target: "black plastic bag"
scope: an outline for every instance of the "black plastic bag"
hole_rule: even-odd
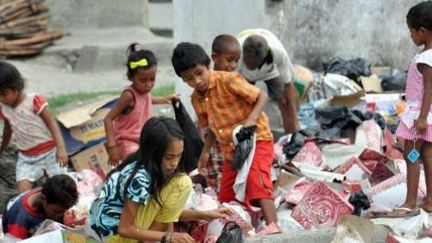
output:
[[[363,191],[359,191],[351,194],[348,201],[354,208],[353,214],[359,216],[361,215],[361,212],[370,208],[370,203],[368,198],[364,193]]]
[[[217,240],[216,243],[243,243],[244,239],[242,234],[242,230],[240,226],[234,222],[230,221],[228,222],[227,222],[222,230],[221,234]]]
[[[325,73],[335,73],[340,74],[349,78],[355,81],[359,81],[359,76],[370,76],[371,73],[370,68],[370,64],[366,59],[358,58],[346,61],[338,57],[335,57],[322,64],[323,69]]]
[[[395,75],[391,76],[384,76],[382,79],[381,85],[383,90],[386,91],[401,91],[405,90],[406,81],[407,77],[407,72],[400,72]]]
[[[254,145],[253,142],[253,135],[255,131],[256,127],[257,126],[251,126],[247,127],[242,127],[238,133],[236,134],[236,138],[238,142],[238,143],[235,147],[234,151],[233,158],[231,165],[232,170],[236,171],[240,169],[249,156],[250,153]]]
[[[184,133],[184,149],[181,161],[179,165],[180,170],[188,173],[197,168],[198,160],[200,156],[203,146],[203,142],[199,134],[197,126],[194,123],[181,102],[179,101],[172,101],[175,114],[175,118],[180,126]]]
[[[346,107],[329,107],[327,108],[320,108],[315,110],[315,117],[318,122],[321,126],[322,132],[321,130],[320,136],[329,138],[352,137],[355,130],[362,122],[364,120],[364,116],[359,112],[355,112],[350,110]]]

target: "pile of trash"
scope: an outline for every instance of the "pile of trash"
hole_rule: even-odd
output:
[[[384,225],[391,229],[387,242],[405,242],[401,239],[420,239],[431,236],[429,232],[432,226],[427,213],[422,211],[418,215],[407,212],[406,217],[388,218],[390,212],[404,203],[406,195],[406,180],[407,168],[401,150],[392,132],[385,127],[380,127],[375,119],[362,120],[355,128],[355,140],[343,136],[323,137],[317,131],[311,136],[300,133],[300,138],[296,138],[293,143],[304,142],[298,151],[293,151],[296,147],[289,144],[278,144],[280,153],[279,161],[280,173],[276,182],[278,195],[281,202],[279,209],[279,223],[283,230],[292,233],[307,229],[316,229],[328,227],[338,227],[334,242],[371,242],[372,233],[374,225]],[[423,169],[420,176],[420,185],[418,191],[418,200],[421,201],[426,196],[426,187]],[[368,239],[358,227],[370,224]],[[346,227],[350,228],[351,235],[347,233]]]
[[[275,144],[275,161],[272,172],[278,217],[278,224],[265,225],[259,208],[247,209],[235,202],[220,204],[217,199],[217,188],[207,187],[206,183],[196,183],[186,207],[196,210],[211,210],[223,206],[232,209],[233,215],[227,219],[220,219],[209,222],[204,221],[180,222],[174,226],[176,231],[187,232],[198,242],[216,242],[226,224],[234,222],[238,229],[237,233],[248,238],[282,232],[290,234],[332,227],[336,232],[333,242],[371,242],[375,225],[384,225],[390,229],[386,242],[409,242],[404,240],[425,240],[432,235],[432,229],[428,214],[423,211],[419,214],[404,218],[389,219],[385,215],[404,203],[406,192],[406,180],[407,168],[402,154],[403,142],[397,140],[394,134],[400,116],[406,108],[401,91],[404,86],[403,72],[393,71],[386,67],[372,67],[362,59],[346,61],[336,57],[325,64],[323,73],[317,73],[297,65],[296,87],[300,94],[300,106],[297,113],[302,127],[298,133],[280,138]],[[90,243],[82,231],[91,204],[108,170],[106,152],[103,145],[104,134],[100,132],[103,117],[114,104],[115,98],[111,98],[57,116],[69,152],[73,154],[70,159],[77,172],[70,174],[76,179],[80,193],[79,203],[65,214],[65,226],[46,223],[47,231],[70,234]],[[423,169],[417,196],[422,200],[426,193]],[[190,161],[195,161],[200,151],[185,153]],[[190,174],[194,182],[199,176],[194,169]],[[191,147],[199,147],[203,144],[194,145],[193,141],[189,141]],[[88,114],[78,119],[75,114]],[[188,172],[194,168],[184,167]]]
[[[402,154],[403,141],[398,141],[394,135],[400,116],[406,109],[403,92],[407,73],[385,67],[371,67],[366,61],[359,59],[351,60],[347,62],[337,57],[322,66],[325,72],[320,74],[309,71],[304,67],[297,67],[298,78],[305,88],[302,95],[298,115],[302,128],[293,138],[283,137],[274,145],[278,162],[274,172],[277,197],[279,201],[278,215],[279,223],[284,232],[294,233],[305,230],[313,230],[325,228],[336,228],[336,234],[333,242],[371,242],[376,225],[383,225],[390,231],[384,242],[430,242],[432,237],[432,225],[427,212],[414,210],[400,217],[392,217],[392,210],[404,204],[407,191],[406,186],[407,167]],[[422,201],[426,194],[426,186],[423,168],[421,169],[418,202]]]
[[[44,4],[44,0],[11,0],[0,4],[0,57],[19,57],[35,55],[40,53],[54,41],[63,37],[63,33],[58,31],[49,30],[47,26],[48,16],[48,10]]]

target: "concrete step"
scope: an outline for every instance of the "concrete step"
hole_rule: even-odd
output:
[[[173,47],[173,39],[171,38],[156,36],[148,29],[140,27],[132,27],[130,28],[117,28],[74,31],[58,41],[52,46],[46,49],[43,56],[53,55],[62,57],[74,72],[86,72],[103,71],[115,69],[124,66],[126,61],[126,49],[128,45],[134,42],[138,42],[142,44],[144,48],[148,49],[154,52],[159,61],[159,65],[169,65]],[[37,63],[38,58],[34,59]]]
[[[246,243],[294,243],[309,243],[313,242],[320,243],[329,243],[334,242],[333,239],[336,232],[336,228],[324,228],[322,229],[308,230],[297,232],[284,232],[280,234],[269,235],[261,237],[253,237],[246,239]],[[372,234],[372,242],[377,243],[385,243],[387,235],[390,231],[386,226],[382,225],[375,225],[374,230]]]
[[[149,49],[154,52],[158,59],[158,71],[155,87],[173,84],[177,79],[170,62],[173,46],[173,39],[155,36],[152,32],[145,28],[134,27],[132,28],[114,28],[110,29],[74,31],[58,41],[52,46],[46,49],[41,55],[31,58],[10,61],[16,66],[26,79],[27,90],[31,92],[40,92],[48,96],[79,92],[104,91],[120,90],[129,83],[126,77],[126,47],[133,42],[140,42],[144,48]]]

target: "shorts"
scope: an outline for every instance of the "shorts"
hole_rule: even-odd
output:
[[[279,76],[268,80],[264,80],[265,85],[266,84],[268,96],[272,99],[277,100],[283,96],[284,92],[284,88],[285,82],[281,77],[282,76]],[[255,82],[250,82],[251,84],[255,84]]]
[[[274,146],[272,141],[257,141],[255,151],[254,158],[251,165],[247,180],[246,188],[245,207],[258,206],[256,201],[260,199],[273,199],[273,186],[271,176],[271,169],[273,161]],[[220,203],[235,201],[235,193],[233,189],[233,185],[237,176],[237,172],[231,169],[231,161],[226,159],[225,158],[222,170],[222,176],[219,197]]]
[[[16,167],[16,181],[28,180],[33,182],[44,176],[45,173],[50,177],[55,175],[64,174],[67,172],[67,167],[62,167],[57,163],[56,158],[56,148],[54,148],[42,154],[33,156],[24,155],[23,153],[19,152]]]

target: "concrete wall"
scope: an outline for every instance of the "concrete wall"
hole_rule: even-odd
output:
[[[294,10],[295,24],[294,58],[302,63],[312,66],[319,66],[322,61],[336,55],[346,58],[362,57],[370,60],[374,63],[393,66],[397,68],[406,69],[411,57],[416,51],[416,46],[411,42],[409,31],[405,22],[407,10],[421,0],[364,0],[360,1],[350,0],[304,0],[296,2]],[[287,37],[291,33],[283,32],[282,37]]]
[[[213,38],[222,33],[235,35],[245,28],[267,28],[272,25],[277,33],[288,32],[293,26],[289,16],[286,18],[283,9],[288,8],[292,5],[290,1],[274,4],[270,4],[265,0],[173,0],[174,18],[174,39],[175,43],[183,41],[195,42],[201,44],[210,53],[211,45]],[[176,91],[182,94],[181,98],[190,115],[194,116],[195,114],[190,104],[190,99],[191,89],[181,80],[176,83]]]
[[[248,28],[266,28],[274,32],[281,40],[287,49],[294,63],[305,65],[317,70],[321,70],[321,63],[332,57],[337,56],[347,59],[363,57],[378,65],[388,65],[394,68],[406,69],[410,59],[418,49],[411,41],[409,32],[405,22],[406,15],[409,8],[423,0],[304,0],[298,1],[289,0],[173,0],[174,18],[174,42],[189,41],[201,44],[209,53],[213,38],[222,33],[236,35],[242,30]],[[176,82],[176,92],[183,93],[182,98],[191,114],[193,109],[189,106],[188,95],[192,91],[182,82]]]
[[[409,36],[409,32],[405,23],[405,17],[409,8],[422,0],[304,0],[300,1],[288,0],[199,0],[174,0],[174,37],[176,42],[183,41],[193,41],[203,45],[208,51],[214,37],[220,33],[236,34],[246,28],[267,28],[274,32],[284,43],[295,62],[315,68],[320,68],[322,62],[336,55],[346,59],[357,57],[366,58],[376,64],[389,65],[396,68],[404,69],[408,65],[410,58],[417,50]]]
[[[111,0],[47,0],[46,3],[49,9],[49,22],[51,26],[58,28],[62,30],[89,29],[125,27],[139,26],[148,27],[148,0],[129,0],[125,1]]]

